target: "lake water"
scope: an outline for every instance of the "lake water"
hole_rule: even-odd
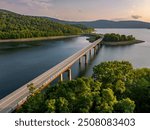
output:
[[[0,44],[0,99],[28,82],[39,75],[52,67],[65,59],[81,49],[91,44],[85,39],[88,37],[76,37],[78,38],[73,38],[54,40],[40,41],[20,43],[8,43]],[[111,33],[130,34],[134,35],[137,39],[146,41],[143,43],[134,45],[114,47],[107,46],[103,46],[98,52],[96,56],[93,56],[90,60],[88,65],[86,67],[83,63],[80,67],[78,63],[73,65],[72,70],[73,77],[90,76],[92,75],[92,68],[96,65],[103,61],[118,60],[127,60],[131,62],[136,68],[143,67],[150,67],[150,62],[149,58],[150,54],[150,30],[146,29],[96,29],[96,32],[101,33]]]
[[[145,41],[145,42],[138,44],[131,45],[125,46],[119,46],[115,47],[109,46],[103,46],[100,51],[99,51],[97,56],[95,57],[94,61],[90,63],[89,68],[86,72],[86,75],[90,75],[92,73],[92,69],[95,65],[100,63],[101,62],[105,61],[120,60],[120,61],[123,60],[130,61],[136,69],[137,68],[146,67],[150,68],[150,29],[96,29],[96,32],[99,33],[105,34],[106,33],[116,33],[128,35],[132,35],[137,39]]]

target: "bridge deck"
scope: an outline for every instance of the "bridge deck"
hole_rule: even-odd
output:
[[[48,84],[58,77],[59,76],[64,72],[70,68],[74,63],[87,53],[98,44],[102,41],[102,39],[98,39],[98,40],[92,43],[88,47],[84,48],[71,56],[55,66],[39,76],[28,83],[24,85],[18,89],[7,96],[0,100],[0,112],[2,113],[7,112],[11,112],[16,108],[19,103],[20,105],[22,101],[23,103],[29,95],[29,91],[27,87],[29,84],[33,83],[36,88],[38,89]]]

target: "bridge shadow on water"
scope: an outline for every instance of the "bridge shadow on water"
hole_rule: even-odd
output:
[[[91,67],[91,65],[98,55],[100,50],[100,48],[99,48],[96,53],[95,55],[94,53],[90,56],[89,57],[88,64],[84,64],[83,62],[82,67],[80,64],[79,67],[79,72],[77,77],[75,78],[80,77],[82,77],[87,76],[87,72]],[[87,77],[89,77],[93,76],[91,75],[89,76]],[[84,60],[84,62],[85,62],[85,61]]]
[[[87,76],[85,77],[91,77],[92,75],[85,76],[87,75],[87,71],[90,69],[92,64],[97,57],[100,52],[100,49],[102,48],[98,48],[96,52],[96,53],[95,55],[93,50],[90,57],[90,54],[88,54],[88,62],[89,63],[85,64],[85,58],[82,59],[82,63],[80,65],[78,60],[71,68],[72,70],[72,79],[76,79],[79,78]],[[60,82],[60,77],[57,78],[52,82],[51,83],[48,87],[49,87],[56,84]],[[67,81],[68,79],[68,74],[66,71],[63,75],[64,80],[62,81]]]

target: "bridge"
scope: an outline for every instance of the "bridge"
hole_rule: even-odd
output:
[[[32,84],[35,86],[36,86],[36,90],[41,89],[45,87],[51,83],[54,80],[59,77],[60,77],[60,80],[63,81],[63,73],[68,72],[68,79],[70,80],[72,79],[71,74],[71,66],[76,62],[79,60],[79,64],[80,64],[84,61],[86,65],[88,62],[88,58],[90,58],[92,54],[92,50],[94,50],[94,53],[95,55],[97,50],[101,45],[102,38],[101,38],[90,44],[88,47],[84,48],[71,56],[55,66],[39,76],[28,83],[24,85],[18,89],[7,96],[0,100],[0,113],[6,113],[13,112],[16,108],[24,103],[27,99],[30,94],[30,92],[28,87],[31,83]],[[82,60],[83,56],[85,59],[85,60]]]

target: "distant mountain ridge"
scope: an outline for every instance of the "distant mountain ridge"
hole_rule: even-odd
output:
[[[132,20],[126,21],[118,21],[104,20],[88,21],[75,22],[73,21],[66,21],[53,18],[46,17],[49,19],[56,22],[68,24],[83,24],[83,25],[95,28],[150,28],[150,24],[149,22],[137,21]]]
[[[59,23],[68,24],[81,24],[89,27],[98,28],[150,28],[150,22],[138,21],[133,20],[123,21],[118,21],[104,20],[88,21],[78,21],[80,22],[70,21],[60,20],[60,19],[48,17],[44,17],[45,18],[49,19],[51,21]],[[9,14],[7,13],[14,15],[21,15],[17,13],[15,13],[11,11],[0,9],[0,13],[4,13]],[[38,18],[41,16],[34,16],[32,17]],[[41,18],[43,18],[43,17],[42,15]]]

